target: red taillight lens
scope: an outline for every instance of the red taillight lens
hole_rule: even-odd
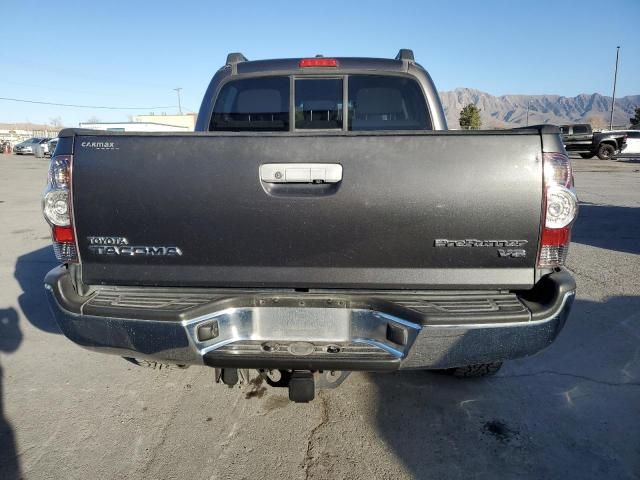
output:
[[[571,227],[577,215],[578,201],[573,186],[573,176],[569,158],[563,153],[544,153],[543,158],[544,194],[541,236],[538,257],[538,266],[542,268],[552,268],[564,265],[567,255],[570,241]]]
[[[52,237],[55,255],[59,261],[65,263],[78,261],[76,241],[72,221],[71,179],[72,175],[72,158],[69,154],[52,157],[48,177],[48,184],[43,199],[43,212],[52,229]]]
[[[571,230],[570,227],[566,227],[558,229],[552,229],[544,227],[542,234],[541,243],[546,246],[554,246],[565,245],[569,243]]]
[[[324,58],[308,58],[306,59],[301,59],[299,63],[299,68],[320,67],[337,67],[338,65],[336,59]]]
[[[74,228],[68,227],[53,226],[52,231],[52,237],[55,242],[75,242],[75,237],[73,229]]]

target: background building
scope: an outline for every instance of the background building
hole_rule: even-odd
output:
[[[9,142],[13,146],[16,144],[33,137],[46,138],[53,138],[57,136],[60,128],[53,127],[48,125],[44,125],[27,123],[0,123],[0,142]]]
[[[112,131],[131,132],[162,132],[177,131],[186,132],[194,130],[184,126],[179,126],[167,124],[144,122],[100,122],[84,123],[79,123],[79,127],[88,129]]]
[[[188,113],[180,115],[167,115],[163,114],[159,115],[151,114],[134,116],[132,120],[135,122],[148,123],[153,123],[183,127],[187,127],[190,131],[194,131],[197,115],[196,113]]]
[[[130,117],[132,121],[122,122],[82,122],[78,125],[83,128],[112,131],[143,132],[156,132],[179,131],[186,132],[195,130],[196,113],[188,113],[186,114],[176,115],[158,114],[138,115]]]

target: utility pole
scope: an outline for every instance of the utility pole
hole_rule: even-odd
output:
[[[531,100],[529,98],[527,105],[526,125],[528,128],[529,124],[529,113]]]
[[[180,115],[182,115],[181,102],[180,91],[183,89],[180,87],[172,89],[177,92],[178,102],[178,107]]]
[[[612,130],[613,116],[614,115],[615,97],[617,78],[618,65],[619,55],[620,46],[617,46],[616,59],[613,88],[612,103],[610,119],[609,130]]]

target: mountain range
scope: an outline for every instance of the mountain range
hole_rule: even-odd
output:
[[[574,97],[567,97],[556,95],[512,95],[494,96],[488,93],[469,88],[457,88],[452,91],[440,92],[449,128],[459,128],[459,112],[465,105],[474,104],[481,110],[482,128],[512,128],[526,125],[527,105],[529,101],[529,125],[548,123],[558,125],[580,123],[590,123],[595,129],[608,127],[612,101],[612,97],[596,94],[581,94]],[[635,108],[640,107],[640,94],[616,98],[613,122],[614,126],[625,127],[630,124],[629,118],[634,116]]]

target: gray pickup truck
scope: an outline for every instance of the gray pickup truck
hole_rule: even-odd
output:
[[[44,278],[51,309],[63,333],[75,343],[95,351],[119,355],[134,361],[214,366],[216,379],[228,385],[249,381],[287,387],[292,401],[310,401],[316,388],[338,385],[350,371],[442,370],[462,377],[495,374],[502,361],[531,355],[550,345],[563,327],[575,294],[575,282],[564,266],[577,206],[570,163],[556,127],[544,126],[502,131],[448,131],[438,95],[430,76],[407,49],[393,59],[323,57],[250,61],[240,54],[229,54],[226,64],[215,74],[203,99],[195,133],[128,133],[67,129],[62,132],[52,159],[42,210],[51,227],[55,253],[61,264]]]

